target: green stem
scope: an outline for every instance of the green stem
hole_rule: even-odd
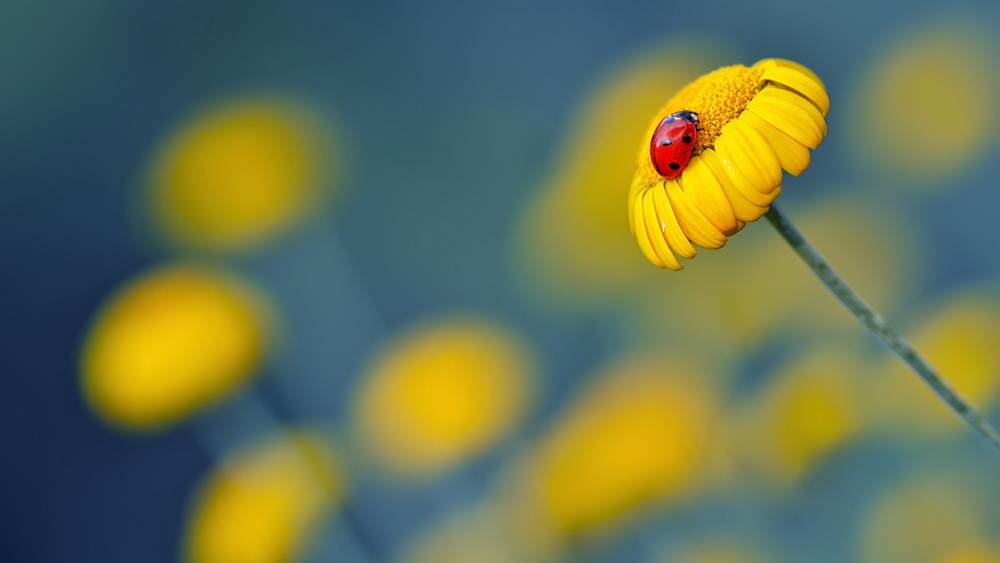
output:
[[[996,449],[1000,450],[1000,432],[951,387],[905,340],[901,335],[867,305],[840,277],[806,240],[776,206],[772,205],[765,216],[820,279],[854,316],[927,383],[948,406],[969,425],[991,443]]]

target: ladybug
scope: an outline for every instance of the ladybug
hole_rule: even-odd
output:
[[[698,130],[698,114],[691,111],[683,110],[665,117],[656,128],[650,143],[650,156],[653,166],[660,175],[667,179],[673,179],[679,176],[688,163],[696,143]]]

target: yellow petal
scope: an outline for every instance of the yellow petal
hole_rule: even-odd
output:
[[[736,231],[736,218],[733,213],[733,209],[720,184],[711,171],[699,156],[693,156],[689,162],[684,172],[678,179],[684,192],[688,194],[694,204],[722,234],[730,234]]]
[[[799,176],[810,164],[810,153],[808,148],[772,125],[753,112],[744,112],[738,119],[746,122],[763,135],[779,160],[782,168],[794,176]]]
[[[695,258],[697,251],[680,228],[675,212],[668,199],[664,187],[665,182],[661,182],[652,188],[654,204],[657,216],[661,222],[661,226],[668,245],[674,253],[688,259]]]
[[[662,223],[657,217],[656,209],[653,200],[652,190],[648,190],[643,194],[642,203],[645,224],[648,236],[652,244],[653,250],[664,264],[669,268],[676,271],[683,268],[671,251],[665,240],[663,231],[659,227]]]
[[[628,212],[630,231],[634,236],[635,232],[635,223],[634,216],[632,212],[633,203],[635,199],[639,194],[640,190],[644,187],[644,175],[638,172],[634,175],[627,201],[628,207]]]
[[[722,133],[716,141],[716,150],[724,162],[731,159],[732,164],[748,181],[750,186],[760,194],[769,194],[781,181],[781,168],[780,163],[766,139],[749,124],[736,119],[725,126]],[[769,205],[770,201],[761,202],[749,198],[759,205]]]
[[[746,222],[754,221],[761,217],[768,209],[755,204],[747,199],[735,186],[726,171],[716,151],[710,149],[702,152],[700,156],[720,183],[733,208],[734,213],[737,219]]]
[[[767,207],[774,198],[769,194],[759,192],[737,164],[739,157],[738,152],[735,156],[731,145],[722,144],[716,148],[716,153],[721,170],[738,193],[751,203],[759,207]]]
[[[643,215],[642,197],[638,196],[632,202],[632,213],[636,227],[635,236],[642,252],[647,259],[656,266],[662,268],[667,267],[659,258],[653,249],[648,236]]]
[[[777,67],[781,67],[790,68],[798,71],[814,81],[825,89],[821,80],[818,75],[808,68],[796,62],[784,59],[776,58],[764,59],[755,64],[753,68],[765,70]]]
[[[727,238],[719,232],[697,208],[687,195],[681,189],[675,180],[668,180],[665,184],[667,196],[675,212],[682,230],[691,241],[705,248],[714,249],[720,248],[725,245]]]
[[[765,70],[761,78],[762,83],[768,81],[784,86],[795,91],[813,103],[824,116],[829,112],[830,100],[821,82],[795,68],[776,65]]]
[[[752,111],[765,120],[806,146],[813,149],[818,147],[827,131],[825,120],[817,108],[811,103],[797,94],[780,88],[765,87],[746,106],[746,111]]]

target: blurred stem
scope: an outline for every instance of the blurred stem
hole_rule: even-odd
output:
[[[963,420],[991,443],[994,448],[1000,451],[1000,432],[951,387],[905,340],[900,334],[866,304],[840,277],[806,240],[776,206],[772,205],[765,216],[820,279],[854,316],[928,384],[939,397]]]

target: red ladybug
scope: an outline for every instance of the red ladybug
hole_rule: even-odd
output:
[[[660,175],[667,179],[673,179],[679,176],[688,163],[696,142],[699,122],[697,113],[691,111],[683,110],[665,117],[657,127],[650,142],[650,155],[653,166]]]

